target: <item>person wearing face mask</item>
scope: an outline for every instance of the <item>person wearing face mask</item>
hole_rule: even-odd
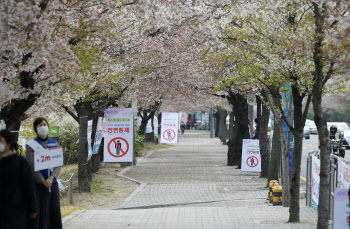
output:
[[[61,229],[62,225],[60,209],[60,196],[58,184],[55,178],[58,178],[61,168],[62,167],[57,167],[50,169],[46,169],[38,171],[34,171],[34,150],[30,147],[32,146],[26,145],[26,156],[30,166],[31,166],[32,172],[34,179],[35,186],[37,198],[37,204],[39,209],[38,216],[33,223],[31,228],[38,229]],[[46,119],[42,117],[38,117],[33,123],[33,128],[37,135],[37,136],[34,140],[41,145],[44,149],[58,147],[58,143],[53,139],[48,137],[49,125]]]
[[[17,153],[17,148],[18,146],[11,132],[3,128],[0,132],[0,229],[21,229],[26,228],[27,214],[32,219],[36,218],[37,214],[35,191],[30,167],[26,159]]]

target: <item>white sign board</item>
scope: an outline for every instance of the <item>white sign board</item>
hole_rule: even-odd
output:
[[[349,200],[348,189],[335,189],[334,193],[333,222],[333,229],[340,229],[349,228],[349,218],[350,220],[349,213],[350,210],[349,205]]]
[[[162,113],[161,128],[161,143],[173,144],[177,144],[178,140],[178,113]]]
[[[44,149],[40,144],[33,139],[26,143],[33,149],[34,153],[34,170],[37,171],[63,166],[63,149],[61,146],[53,148],[48,149]]]
[[[247,139],[243,139],[242,156],[241,167],[241,171],[246,171],[261,172],[261,160],[259,144],[259,140]]]
[[[97,154],[103,137],[103,119],[104,118],[100,117],[99,116],[98,121],[95,137],[93,152],[93,154]]]
[[[312,167],[311,165],[312,173],[312,202],[315,207],[318,208],[319,193],[320,183],[320,161],[316,156],[312,155]]]
[[[134,148],[133,143],[133,121],[134,117],[132,108],[110,108],[105,111],[106,128],[106,132],[104,136],[104,162],[133,162],[133,152]]]
[[[337,177],[337,188],[345,189],[349,189],[350,185],[350,165],[349,165],[344,162],[343,162],[341,158],[339,158],[338,161],[338,165],[337,170],[338,168]]]
[[[93,153],[91,145],[92,140],[91,137],[92,133],[92,129],[93,121],[91,120],[89,120],[88,123],[87,137],[88,143],[88,160],[90,160]]]
[[[209,126],[209,114],[202,114],[202,124],[201,122],[202,126]]]
[[[156,116],[153,117],[154,134],[156,136],[158,136],[158,120]],[[147,124],[146,127],[145,133],[151,133],[153,132],[151,123],[152,121],[152,119],[149,119]]]

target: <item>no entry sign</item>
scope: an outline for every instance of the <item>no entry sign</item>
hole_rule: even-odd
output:
[[[161,143],[173,144],[177,144],[178,140],[178,127],[179,114],[177,113],[162,113],[161,126]]]
[[[104,148],[104,162],[133,162],[133,109],[127,108],[110,108],[105,111],[106,128],[106,132],[104,137],[105,141]]]
[[[163,134],[163,138],[168,141],[172,141],[175,137],[176,136],[175,131],[171,129],[168,129],[164,131]]]
[[[261,161],[259,144],[259,140],[245,139],[243,140],[242,155],[241,170],[244,171],[248,171],[261,172]]]
[[[256,167],[258,165],[259,161],[255,156],[252,156],[248,157],[246,162],[249,167]]]
[[[122,157],[126,155],[128,153],[129,149],[129,145],[128,141],[123,138],[119,137],[115,137],[117,138],[114,138],[109,142],[107,147],[108,151],[109,154],[114,157]]]

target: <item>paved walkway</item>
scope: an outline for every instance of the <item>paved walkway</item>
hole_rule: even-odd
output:
[[[114,229],[118,228],[143,229],[182,229],[261,228],[316,228],[317,211],[304,206],[305,200],[301,200],[301,223],[287,223],[289,215],[289,209],[269,204],[266,199],[268,190],[264,188],[266,179],[260,179],[257,173],[243,173],[233,167],[226,166],[227,154],[227,146],[223,146],[217,138],[210,139],[208,131],[190,131],[186,130],[184,135],[179,137],[179,147],[154,152],[146,157],[139,160],[137,166],[124,169],[119,175],[139,181],[141,185],[119,206],[113,209],[97,210],[90,210],[74,214],[64,219],[64,228],[93,228]]]

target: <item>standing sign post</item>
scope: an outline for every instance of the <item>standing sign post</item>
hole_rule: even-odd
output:
[[[283,103],[284,114],[287,118],[288,117],[288,121],[290,122],[293,127],[294,125],[294,110],[292,100],[291,90],[291,86],[290,84],[286,84],[285,87],[287,90],[285,93],[284,91],[282,97]],[[293,134],[291,131],[290,142],[290,147],[288,159],[289,163],[289,175],[291,175],[292,163],[293,156],[294,140]],[[284,121],[284,126],[285,138],[287,142],[288,140],[288,126]],[[288,116],[289,111],[291,113],[291,117],[289,117]]]
[[[261,161],[259,144],[259,140],[247,139],[243,139],[242,155],[241,166],[241,171],[246,171],[261,172]]]
[[[87,139],[88,137],[88,156],[87,160],[90,160],[92,156],[93,152],[91,145],[92,141],[91,137],[92,133],[92,128],[93,122],[94,121],[90,120],[88,122]]]
[[[98,119],[97,129],[96,131],[94,145],[93,150],[93,154],[97,154],[103,137],[103,121],[102,121],[103,119],[104,118],[100,117]]]
[[[104,150],[104,162],[133,162],[133,152],[134,148],[133,143],[133,108],[110,108],[105,111],[106,127]]]
[[[177,144],[178,140],[178,113],[162,113],[161,128],[161,143],[173,144]]]
[[[312,155],[312,168],[311,166],[312,172],[312,202],[316,209],[318,208],[319,191],[320,187],[320,161],[316,156]]]
[[[349,206],[349,202],[348,189],[335,189],[334,193],[334,197],[333,224],[333,229],[338,229],[349,228],[349,210],[350,210]]]

